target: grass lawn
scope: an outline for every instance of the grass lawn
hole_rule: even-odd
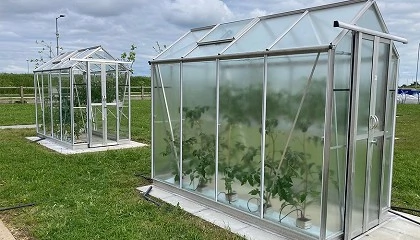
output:
[[[161,207],[157,207],[141,198],[135,187],[148,183],[133,174],[140,172],[150,174],[150,147],[68,156],[64,156],[46,149],[35,143],[28,142],[24,137],[35,135],[34,129],[24,129],[22,130],[0,130],[0,207],[12,206],[22,203],[37,203],[34,207],[0,212],[0,218],[30,239],[182,239],[240,239],[240,237],[193,216],[175,207],[165,204]],[[417,127],[420,116],[420,105],[398,105],[396,140],[394,165],[392,205],[396,206],[420,209],[420,183],[417,171],[420,165],[420,152],[418,143],[420,139],[420,128]],[[135,141],[150,143],[150,101],[132,101],[132,134]],[[0,115],[0,125],[23,124],[34,124],[34,111],[32,105],[5,104],[0,107],[8,113]]]
[[[21,124],[35,124],[35,108],[33,104],[0,104],[0,126],[14,125]]]
[[[392,205],[414,209],[420,209],[420,176],[419,172],[420,164],[420,105],[414,104],[399,104],[397,110],[397,116],[396,134],[395,147],[393,171]]]
[[[177,208],[167,204],[157,207],[141,198],[135,187],[148,184],[145,180],[135,177],[135,173],[150,173],[150,147],[103,152],[70,156],[65,156],[48,150],[35,143],[28,142],[24,137],[36,135],[33,129],[24,130],[0,130],[0,207],[12,206],[22,203],[37,203],[34,207],[0,212],[0,218],[31,239],[52,239],[56,240],[83,239],[241,239],[240,237],[191,215]],[[134,101],[132,111],[133,134],[136,141],[150,142],[150,101]],[[13,123],[11,119],[1,120],[0,125],[4,122]],[[15,111],[20,108],[25,105],[15,105]]]

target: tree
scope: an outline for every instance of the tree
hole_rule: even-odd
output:
[[[131,62],[130,67],[130,72],[133,73],[134,71],[132,67],[134,63],[136,58],[136,54],[135,50],[137,47],[133,44],[132,44],[129,52],[123,52],[121,55],[121,60]]]
[[[165,45],[163,45],[163,49],[157,40],[156,42],[156,46],[153,46],[153,48],[157,54],[159,54],[165,50],[167,46]]]

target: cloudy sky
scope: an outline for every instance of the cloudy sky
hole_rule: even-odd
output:
[[[33,71],[33,63],[26,61],[40,57],[38,52],[43,46],[35,42],[43,40],[52,47],[55,54],[55,18],[63,13],[66,17],[58,19],[60,38],[60,44],[65,52],[91,46],[101,45],[115,57],[119,57],[123,51],[128,51],[132,43],[137,46],[137,58],[134,67],[135,75],[150,75],[147,61],[157,54],[153,48],[158,40],[161,45],[169,45],[191,28],[223,22],[292,10],[334,2],[339,0],[165,0],[98,0],[94,1],[82,0],[0,0],[0,72],[27,72],[29,62],[29,70]],[[392,34],[408,38],[409,45],[396,44],[401,57],[400,78],[400,85],[415,81],[418,44],[420,40],[420,0],[376,0],[389,29]],[[48,59],[48,50],[42,55],[44,59]]]

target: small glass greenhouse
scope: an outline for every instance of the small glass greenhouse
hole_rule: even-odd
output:
[[[118,61],[114,58],[100,46],[60,54],[42,65],[34,71],[34,77],[36,108],[36,131],[39,136],[47,138],[72,149],[79,148],[108,146],[130,142],[130,72],[126,62]]]
[[[396,93],[399,57],[393,42],[407,43],[407,40],[389,34],[375,0],[353,0],[317,7],[192,29],[150,62],[153,88],[152,121],[152,176],[158,186],[191,198],[242,219],[294,239],[351,239],[386,221],[390,198],[395,121]]]

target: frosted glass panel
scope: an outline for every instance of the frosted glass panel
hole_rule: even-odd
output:
[[[216,62],[200,62],[198,63],[187,63],[183,64],[183,76],[182,89],[183,95],[182,99],[183,133],[182,146],[183,182],[182,187],[188,190],[194,191],[207,197],[214,199],[215,193],[215,185],[216,137]]]
[[[376,12],[375,8],[372,6],[364,13],[362,17],[358,20],[356,25],[366,28],[382,32],[386,32],[384,27],[382,26],[381,21],[381,20]]]
[[[357,134],[367,134],[369,129],[370,102],[371,82],[371,78],[373,55],[373,41],[363,39],[361,46],[362,47],[361,52],[360,78],[359,93],[358,121]]]
[[[316,34],[319,38],[322,44],[328,44],[334,40],[339,34],[342,30],[341,28],[337,28],[331,27],[333,22],[337,20],[343,22],[350,23],[365,4],[365,2],[360,2],[360,3],[342,6],[334,8],[334,10],[328,9],[323,9],[309,12],[312,21],[312,25],[315,30]]]
[[[244,20],[228,23],[221,24],[217,27],[208,35],[202,40],[199,42],[205,42],[214,41],[232,38],[240,32],[252,19],[247,19],[245,20]]]
[[[248,213],[259,216],[261,207],[258,192],[260,188],[261,168],[261,135],[260,130],[261,126],[262,110],[263,59],[259,58],[257,59],[249,59],[226,61],[220,61],[220,104],[219,127],[219,165],[218,172],[219,176],[218,183],[218,201],[224,203]]]
[[[194,48],[197,44],[196,42],[204,36],[207,32],[211,30],[211,28],[197,31],[193,31],[189,33],[183,38],[171,47],[168,49],[160,56],[156,59],[162,59],[179,58],[183,56]]]
[[[180,123],[180,83],[179,64],[164,64],[154,66],[153,70],[154,86],[154,113],[153,117],[154,131],[154,170],[155,178],[171,183],[175,183],[176,180],[179,180],[179,155]]]
[[[378,55],[379,53],[378,60],[377,69],[376,104],[376,116],[378,116],[379,120],[378,130],[383,130],[384,128],[385,113],[386,97],[387,89],[388,75],[389,57],[389,53],[390,45],[383,43],[379,43],[378,50]]]
[[[294,14],[296,15],[291,15],[275,18],[262,19],[246,33],[231,46],[226,50],[225,54],[242,52],[246,52],[261,51],[265,50],[284,32],[298,19],[301,14]]]
[[[316,46],[322,44],[320,37],[317,34],[314,29],[309,15],[307,15],[297,23],[278,43],[273,46],[272,50],[285,49],[289,48],[302,47]]]
[[[354,164],[355,168],[355,174],[353,177],[353,191],[352,202],[353,202],[351,228],[352,231],[360,231],[362,227],[363,221],[363,214],[365,198],[365,181],[367,150],[367,139],[363,140],[356,141],[355,160]]]
[[[268,58],[267,107],[266,128],[265,163],[265,188],[264,197],[270,207],[265,211],[264,218],[281,224],[313,236],[319,236],[320,226],[320,204],[321,182],[319,177],[322,169],[323,153],[322,139],[324,131],[325,95],[327,64],[327,54],[321,54],[314,72],[313,79],[309,79],[310,74],[316,62],[316,54],[295,56],[273,57]],[[300,223],[309,218],[312,226],[305,230],[295,227]],[[295,126],[292,125],[297,115],[297,121]],[[290,135],[290,142],[286,141]]]
[[[381,181],[382,156],[383,142],[383,137],[378,137],[374,139],[378,142],[372,145],[373,150],[371,166],[371,178],[369,188],[369,205],[368,218],[368,222],[378,221],[379,217],[379,210],[380,208],[379,203],[380,205],[379,199],[381,187],[380,181]]]

